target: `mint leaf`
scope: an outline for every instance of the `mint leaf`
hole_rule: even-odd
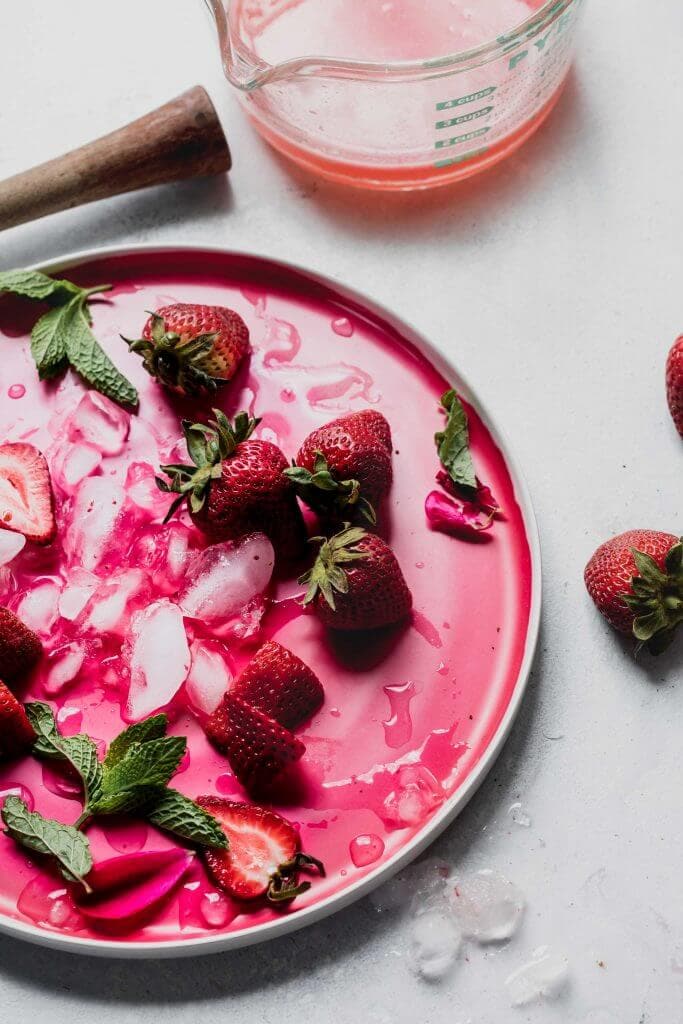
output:
[[[167,788],[161,796],[144,810],[145,818],[155,826],[196,844],[221,849],[228,848],[228,840],[216,818],[192,800],[175,790]]]
[[[16,295],[37,300],[45,300],[54,296],[67,299],[78,293],[81,289],[66,280],[53,279],[39,271],[30,271],[18,269],[0,272],[0,292],[9,292]]]
[[[135,388],[118,370],[98,343],[91,330],[85,310],[84,300],[75,302],[71,313],[66,334],[66,347],[68,359],[71,365],[87,383],[106,396],[121,404],[135,406],[138,402],[138,394]]]
[[[92,868],[92,857],[88,839],[74,827],[44,817],[38,813],[30,811],[24,801],[14,796],[10,796],[5,799],[2,811],[2,818],[8,833],[17,843],[37,853],[53,857],[57,860],[65,878],[70,881],[80,881],[88,888],[85,877]]]
[[[134,785],[118,790],[106,791],[101,794],[95,803],[88,808],[88,816],[99,815],[130,814],[157,800],[164,793],[164,787],[157,785]],[[82,820],[86,820],[84,815]]]
[[[98,799],[102,785],[102,767],[99,761],[95,744],[88,736],[81,734],[66,738],[59,734],[52,709],[44,702],[33,702],[25,705],[25,710],[37,736],[32,750],[36,755],[47,759],[68,760],[82,779],[86,806]]]
[[[138,742],[132,742],[121,759],[105,765],[103,773],[101,795],[88,807],[91,814],[106,814],[130,812],[160,794],[156,791],[163,789],[176,771],[186,748],[186,738],[173,736]]]
[[[435,440],[440,460],[455,485],[468,491],[477,492],[477,484],[474,466],[469,447],[469,432],[467,414],[455,390],[449,390],[442,396],[441,403],[448,415],[445,431],[435,433]]]
[[[157,715],[130,726],[118,735],[111,743],[103,763],[105,771],[109,771],[124,758],[131,746],[135,743],[142,743],[160,738],[165,735],[168,724],[167,714],[161,713]]]
[[[40,379],[48,379],[56,376],[66,368],[67,360],[65,327],[68,322],[68,312],[71,308],[71,304],[55,307],[39,319],[34,326],[31,336],[31,351],[38,370]]]

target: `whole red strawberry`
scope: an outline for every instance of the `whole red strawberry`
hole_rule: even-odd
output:
[[[634,530],[621,534],[600,546],[587,564],[584,575],[587,590],[601,613],[614,628],[623,633],[630,633],[653,654],[659,654],[671,643],[677,626],[683,621],[683,544],[675,535],[652,530]]]
[[[235,775],[246,789],[255,793],[263,792],[287,768],[300,759],[305,751],[304,744],[272,718],[229,692],[224,697],[222,702],[205,724],[205,730],[208,737],[226,756]]]
[[[10,683],[31,671],[42,656],[43,651],[41,642],[37,635],[31,630],[11,611],[0,605],[0,671],[5,679]]]
[[[302,444],[294,464],[287,472],[302,500],[318,513],[326,517],[340,519],[349,518],[352,511],[359,510],[371,524],[375,522],[375,508],[388,491],[392,481],[392,443],[390,427],[384,416],[373,410],[363,410],[334,420],[311,433]]]
[[[669,353],[666,365],[666,388],[668,405],[678,433],[683,437],[683,335],[676,340]]]
[[[18,756],[28,750],[35,739],[35,734],[22,705],[14,696],[5,684],[0,681],[0,759],[4,759]]]
[[[51,479],[46,460],[40,451],[29,443],[17,442],[0,445],[0,528],[23,534],[28,540],[41,545],[49,544],[55,537],[56,527]]]
[[[313,671],[299,658],[290,651],[275,641],[269,641],[261,647],[241,673],[231,690],[232,694],[274,720],[286,729],[294,731],[311,718],[320,708],[324,699],[323,687]]]
[[[301,552],[305,539],[305,527],[292,485],[284,474],[288,464],[280,449],[269,441],[250,438],[259,421],[239,412],[232,425],[222,411],[213,409],[215,420],[206,425],[182,422],[192,465],[168,465],[160,467],[171,482],[157,478],[157,486],[163,491],[180,495],[171,505],[165,522],[186,499],[190,515],[196,526],[213,542],[232,540],[253,532],[262,532],[270,538],[279,557],[283,560],[295,559]]]
[[[331,628],[344,631],[370,630],[394,624],[407,616],[412,609],[412,596],[395,556],[387,544],[379,537],[360,528],[346,526],[341,532],[329,539],[322,538],[318,556],[311,570],[300,578],[300,582],[307,585],[304,603],[311,604],[320,620]]]
[[[279,903],[293,899],[310,888],[310,882],[298,882],[299,871],[315,869],[322,877],[326,873],[321,862],[301,852],[300,834],[289,821],[272,811],[265,808],[211,796],[200,796],[195,801],[219,821],[229,841],[228,848],[224,850],[203,849],[205,860],[216,883],[236,899],[253,900],[264,896],[270,902]]]
[[[225,307],[183,303],[177,303],[162,308],[151,314],[145,325],[142,338],[135,340],[125,339],[131,351],[142,354],[144,369],[166,386],[189,397],[216,390],[219,385],[233,377],[249,346],[249,331],[241,317],[234,311]]]

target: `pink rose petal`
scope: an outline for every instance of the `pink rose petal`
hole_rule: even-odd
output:
[[[194,853],[178,848],[161,851],[143,851],[113,858],[94,865],[86,879],[94,893],[77,897],[79,908],[84,916],[90,919],[103,922],[128,922],[145,914],[172,891],[188,869],[194,858]]]
[[[491,528],[494,514],[491,510],[485,511],[476,503],[465,501],[461,499],[452,499],[437,491],[432,491],[427,497],[425,504],[425,512],[430,528],[468,539],[484,540],[483,533]]]
[[[500,507],[488,486],[476,478],[477,486],[477,493],[475,499],[467,499],[460,493],[447,472],[441,469],[437,474],[436,478],[439,485],[450,495],[460,501],[468,501],[471,505],[479,506],[480,510],[494,514],[500,512]]]

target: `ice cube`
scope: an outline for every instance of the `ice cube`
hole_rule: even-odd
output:
[[[119,455],[123,450],[130,430],[130,416],[118,405],[98,392],[88,391],[82,398],[75,410],[67,420],[67,437],[73,441],[82,441],[95,447],[105,456]]]
[[[206,714],[211,714],[218,706],[232,679],[232,673],[225,659],[217,649],[197,641],[191,645],[192,662],[186,685],[186,691],[188,698],[195,708]]]
[[[412,966],[416,973],[427,980],[438,981],[445,977],[455,965],[462,943],[462,937],[454,921],[446,909],[431,908],[415,916],[412,922],[411,929],[409,958]]]
[[[100,476],[85,479],[76,491],[64,538],[64,547],[71,562],[91,571],[115,557],[126,554],[130,545],[135,522],[130,512],[125,509],[125,493],[122,487],[109,477]]]
[[[129,497],[138,507],[144,510],[154,518],[163,519],[171,502],[168,494],[164,494],[156,485],[155,480],[156,473],[154,467],[144,462],[135,462],[129,466],[126,477],[126,490]]]
[[[484,869],[466,877],[457,884],[452,895],[452,909],[460,928],[465,936],[482,944],[508,941],[513,936],[519,926],[525,907],[525,901],[522,893],[516,886],[501,874],[490,869]]]
[[[85,646],[75,643],[71,643],[55,650],[48,660],[48,671],[44,683],[44,689],[48,695],[53,696],[58,694],[76,679],[82,668],[87,654]]]
[[[391,879],[371,893],[369,899],[376,910],[381,913],[412,909],[415,913],[421,908],[437,903],[442,904],[447,898],[447,884],[451,869],[448,863],[438,858],[431,857],[404,868]]]
[[[138,721],[169,704],[187,677],[190,665],[190,653],[180,608],[163,598],[133,616],[123,655],[130,666],[130,685],[126,707],[126,718],[130,721]]]
[[[401,767],[396,774],[396,788],[386,797],[382,816],[386,823],[398,829],[417,825],[424,821],[432,811],[444,801],[443,789],[434,776],[424,765],[418,763]]]
[[[71,492],[82,480],[96,472],[102,461],[102,454],[97,448],[86,444],[77,444],[67,441],[56,450],[50,461],[50,467],[52,478],[65,492]]]
[[[58,608],[60,616],[69,621],[75,621],[82,612],[99,583],[97,577],[77,566],[69,575],[65,586],[60,595],[58,602]]]
[[[91,596],[83,618],[83,626],[98,633],[124,634],[131,616],[130,602],[144,591],[148,580],[146,573],[140,569],[129,569],[118,576],[102,582]]]
[[[192,558],[189,563],[185,583],[180,592],[179,605],[187,615],[207,623],[214,624],[237,617],[265,592],[271,578],[275,561],[272,543],[262,534],[254,534],[236,544],[226,543],[211,546]]]
[[[0,566],[5,566],[15,558],[22,550],[26,543],[26,539],[23,535],[0,528]]]
[[[521,1007],[542,999],[552,1000],[558,998],[567,985],[569,976],[566,958],[544,945],[533,952],[531,961],[521,967],[506,979],[505,984],[513,1007]]]
[[[44,636],[49,636],[58,617],[58,602],[61,591],[60,585],[52,579],[45,579],[34,584],[22,599],[17,609],[17,615],[31,629]]]

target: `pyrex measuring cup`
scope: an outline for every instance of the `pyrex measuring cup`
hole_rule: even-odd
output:
[[[401,190],[435,186],[469,176],[499,161],[523,143],[544,120],[557,100],[571,63],[582,0],[205,0],[215,17],[226,77],[238,88],[244,107],[259,131],[278,150],[322,176],[344,183],[371,188]]]

